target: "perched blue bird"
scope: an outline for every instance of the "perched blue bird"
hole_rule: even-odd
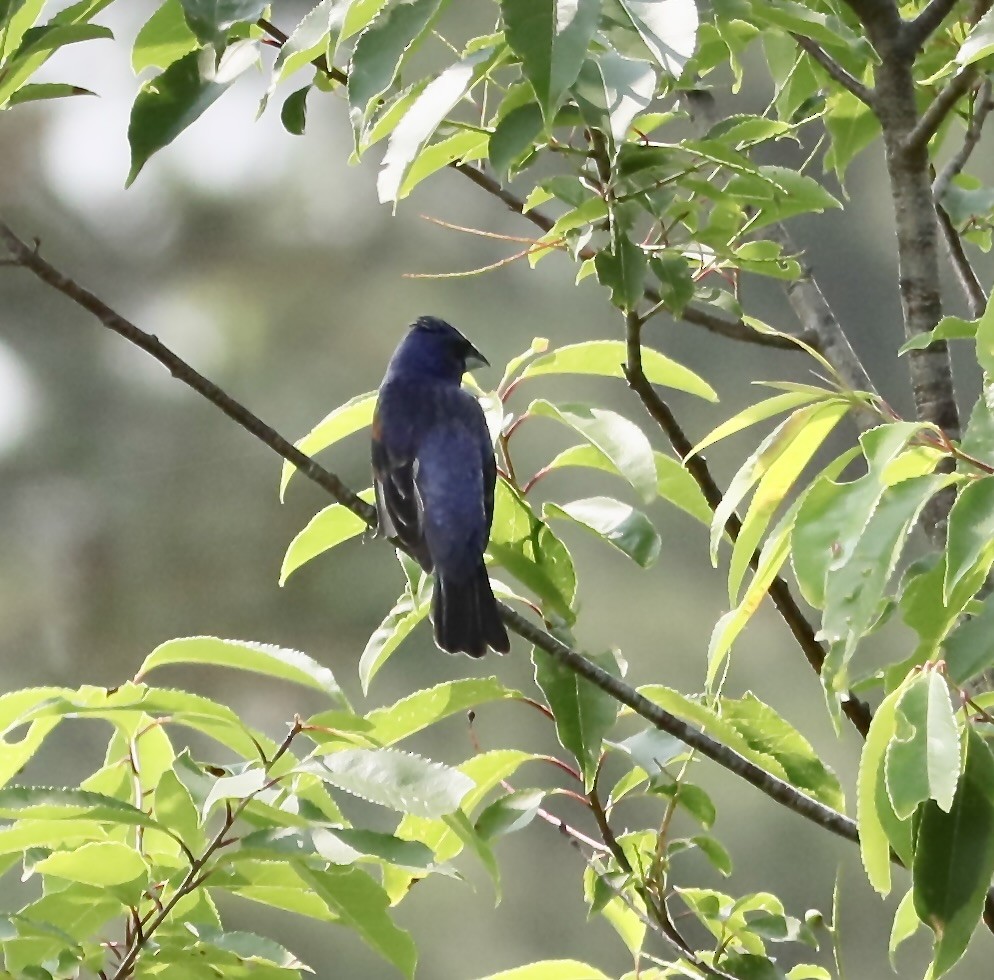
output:
[[[444,651],[482,657],[489,647],[502,654],[510,649],[509,637],[502,622],[483,559],[493,517],[496,465],[493,447],[482,408],[476,398],[460,386],[466,368],[489,364],[480,352],[455,328],[436,317],[422,316],[412,325],[392,356],[379,390],[372,428],[372,457],[379,533],[402,543],[426,570],[435,574],[431,616],[437,645]]]

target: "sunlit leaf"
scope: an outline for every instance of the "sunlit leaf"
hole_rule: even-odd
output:
[[[332,504],[319,511],[295,537],[288,547],[281,567],[279,585],[284,585],[291,574],[309,561],[340,544],[357,536],[369,528],[366,522],[343,504]],[[369,489],[360,493],[359,497],[370,504],[374,498],[374,491]]]

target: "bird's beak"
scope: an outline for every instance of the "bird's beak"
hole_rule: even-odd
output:
[[[471,371],[479,367],[490,367],[489,361],[471,343],[467,342],[465,357],[465,362],[467,371]]]

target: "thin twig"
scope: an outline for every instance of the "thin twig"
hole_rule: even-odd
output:
[[[148,941],[180,900],[200,887],[205,879],[204,867],[218,849],[226,843],[226,835],[240,815],[258,793],[267,787],[268,783],[245,797],[234,808],[226,803],[226,816],[221,828],[206,847],[202,855],[194,861],[182,881],[168,901],[161,905],[158,912],[145,929],[138,923],[130,946],[118,965],[111,980],[126,980],[132,975],[134,966]],[[302,728],[301,721],[297,719],[270,763],[270,769],[288,750],[293,740]],[[0,231],[5,227],[0,223]]]
[[[948,213],[942,205],[936,202],[935,207],[939,223],[954,272],[964,295],[972,318],[977,319],[982,315],[986,307],[987,298],[980,280],[967,255],[960,236]]]
[[[939,173],[932,185],[933,197],[937,203],[941,203],[942,199],[955,177],[960,174],[980,140],[986,118],[994,108],[994,96],[992,96],[992,82],[988,79],[981,84],[962,145],[959,149],[947,162]]]
[[[916,51],[920,49],[929,37],[940,27],[942,22],[955,6],[958,0],[931,0],[913,21],[907,23],[905,34],[908,43]]]
[[[825,70],[828,75],[866,105],[873,108],[874,93],[841,65],[823,48],[811,38],[792,32],[790,36],[803,50]]]
[[[936,96],[923,113],[915,126],[904,140],[903,149],[910,154],[924,146],[935,134],[948,114],[955,106],[977,82],[978,74],[974,66],[968,65],[961,69]]]
[[[678,457],[686,459],[685,464],[712,510],[716,509],[723,496],[704,459],[698,454],[690,455],[693,446],[668,407],[645,376],[641,356],[641,322],[636,314],[628,314],[626,335],[627,349],[626,376],[629,384],[639,397],[647,411],[665,433]],[[776,576],[770,586],[769,594],[778,612],[784,620],[812,668],[820,675],[826,655],[824,649],[815,637],[815,630],[797,604],[786,581],[780,576]],[[842,702],[842,710],[865,739],[872,716],[868,706],[851,692]],[[731,514],[725,529],[733,541],[738,538],[742,525],[737,515]],[[758,552],[750,558],[750,566],[755,569],[758,565]]]

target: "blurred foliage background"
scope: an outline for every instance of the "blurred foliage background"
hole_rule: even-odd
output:
[[[287,136],[274,109],[254,120],[267,79],[251,73],[125,188],[128,110],[139,85],[128,64],[129,43],[152,7],[137,1],[103,18],[123,43],[91,42],[60,53],[41,75],[85,85],[100,96],[24,106],[0,118],[0,208],[21,234],[38,236],[48,257],[292,439],[349,396],[374,388],[405,325],[422,312],[440,314],[469,334],[496,367],[478,380],[496,385],[502,363],[542,335],[556,344],[618,335],[619,320],[591,279],[574,288],[572,267],[554,255],[532,272],[524,261],[471,278],[410,279],[404,273],[452,272],[492,263],[521,246],[447,231],[422,219],[421,213],[490,231],[529,235],[526,225],[453,171],[434,176],[394,215],[376,203],[374,167],[346,165],[351,139],[346,110],[334,97],[311,100],[306,138]],[[276,495],[279,461],[153,363],[22,272],[0,269],[0,646],[6,689],[52,683],[114,685],[131,676],[144,654],[166,638],[204,633],[297,646],[327,664],[361,707],[356,665],[364,644],[400,589],[400,572],[387,547],[355,542],[276,586],[283,550],[324,499],[299,480],[281,507]],[[500,846],[505,898],[494,912],[491,886],[468,865],[469,884],[430,879],[398,911],[421,948],[421,977],[469,977],[541,957],[574,956],[620,971],[631,964],[605,922],[586,927],[578,882],[584,863],[555,829],[540,822]],[[711,570],[704,529],[660,501],[651,511],[664,540],[664,558],[648,573],[578,535],[566,536],[581,573],[581,643],[591,650],[622,642],[633,682],[660,681],[689,692],[701,688],[709,631],[724,608],[724,572]],[[791,913],[830,908],[835,866],[842,865],[840,920],[847,949],[846,976],[859,980],[886,974],[885,934],[896,898],[884,910],[859,871],[857,849],[835,842],[724,773],[709,771],[706,784],[720,807],[716,832],[734,855],[738,893],[775,883]],[[852,168],[845,209],[797,223],[796,233],[879,390],[899,411],[911,407],[904,367],[892,356],[901,339],[891,213],[873,150]],[[831,733],[818,684],[778,621],[768,613],[758,616],[737,648],[727,694],[754,689],[810,737],[851,787],[856,735]],[[805,358],[727,342],[691,326],[656,318],[645,339],[702,373],[722,395],[720,407],[675,397],[673,404],[693,439],[755,397],[748,380],[805,376]],[[377,703],[462,674],[499,672],[505,683],[528,687],[530,666],[519,644],[508,659],[477,662],[438,655],[425,626],[372,686]],[[379,977],[384,967],[352,935],[288,918],[265,926],[323,977]],[[182,678],[228,703],[275,736],[296,713],[320,709],[296,692],[226,675]],[[555,748],[552,726],[513,702],[481,711],[474,730],[481,744]],[[79,726],[73,753],[61,739],[32,765],[48,782],[73,779],[98,764],[102,731]],[[441,761],[459,762],[473,752],[467,724],[458,718],[432,731],[422,748]],[[369,485],[367,443],[355,436],[334,450],[328,465],[357,488]],[[518,444],[526,470],[566,445],[553,426],[535,421]],[[789,313],[775,283],[747,298],[750,313],[784,327]],[[762,65],[753,65],[736,111],[760,110],[770,95]],[[640,421],[641,408],[621,383],[597,382],[602,400]],[[749,433],[715,453],[715,471],[726,479],[755,439]],[[272,19],[286,30],[311,4],[279,0]],[[686,884],[716,884],[713,870],[690,863]],[[573,398],[588,380],[556,382]],[[976,964],[989,949],[982,938],[971,954]],[[253,928],[255,909],[244,907],[244,926]],[[560,816],[582,823],[565,801]]]

